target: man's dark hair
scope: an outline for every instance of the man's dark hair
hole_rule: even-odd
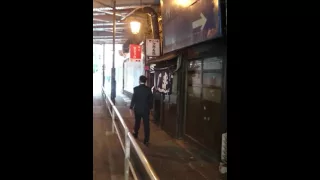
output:
[[[146,83],[147,78],[145,77],[147,76],[141,75],[139,79],[140,82],[145,83]]]

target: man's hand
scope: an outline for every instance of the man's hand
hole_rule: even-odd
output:
[[[133,113],[131,108],[130,110],[129,108],[130,116],[133,117]]]

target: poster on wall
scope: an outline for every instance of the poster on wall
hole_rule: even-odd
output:
[[[146,39],[146,55],[149,56],[153,57],[156,56],[160,56],[160,40],[158,39]]]
[[[130,61],[133,62],[140,62],[141,60],[141,46],[139,45],[134,44],[130,44],[129,46],[130,56]]]
[[[173,75],[171,72],[167,71],[159,71],[161,72],[156,72],[157,83],[156,86],[157,91],[164,94],[169,95],[172,93],[172,89]]]

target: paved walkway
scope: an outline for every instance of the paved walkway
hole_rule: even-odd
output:
[[[123,180],[124,170],[124,154],[116,134],[112,134],[111,129],[111,118],[104,105],[101,94],[101,88],[99,79],[94,81],[93,102],[93,180]]]
[[[140,127],[138,141],[141,148],[149,161],[161,180],[219,180],[219,172],[218,170],[219,162],[215,161],[208,157],[199,149],[188,144],[183,141],[172,138],[153,123],[150,123],[150,143],[149,147],[144,146],[142,142],[144,136],[143,123]],[[128,106],[130,102],[123,98],[124,95],[117,94],[116,102],[115,104],[126,123],[129,129],[132,130],[134,125],[134,118],[130,114]]]

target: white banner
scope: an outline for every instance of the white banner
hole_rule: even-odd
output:
[[[147,56],[160,56],[160,40],[158,39],[146,39],[146,52]]]

